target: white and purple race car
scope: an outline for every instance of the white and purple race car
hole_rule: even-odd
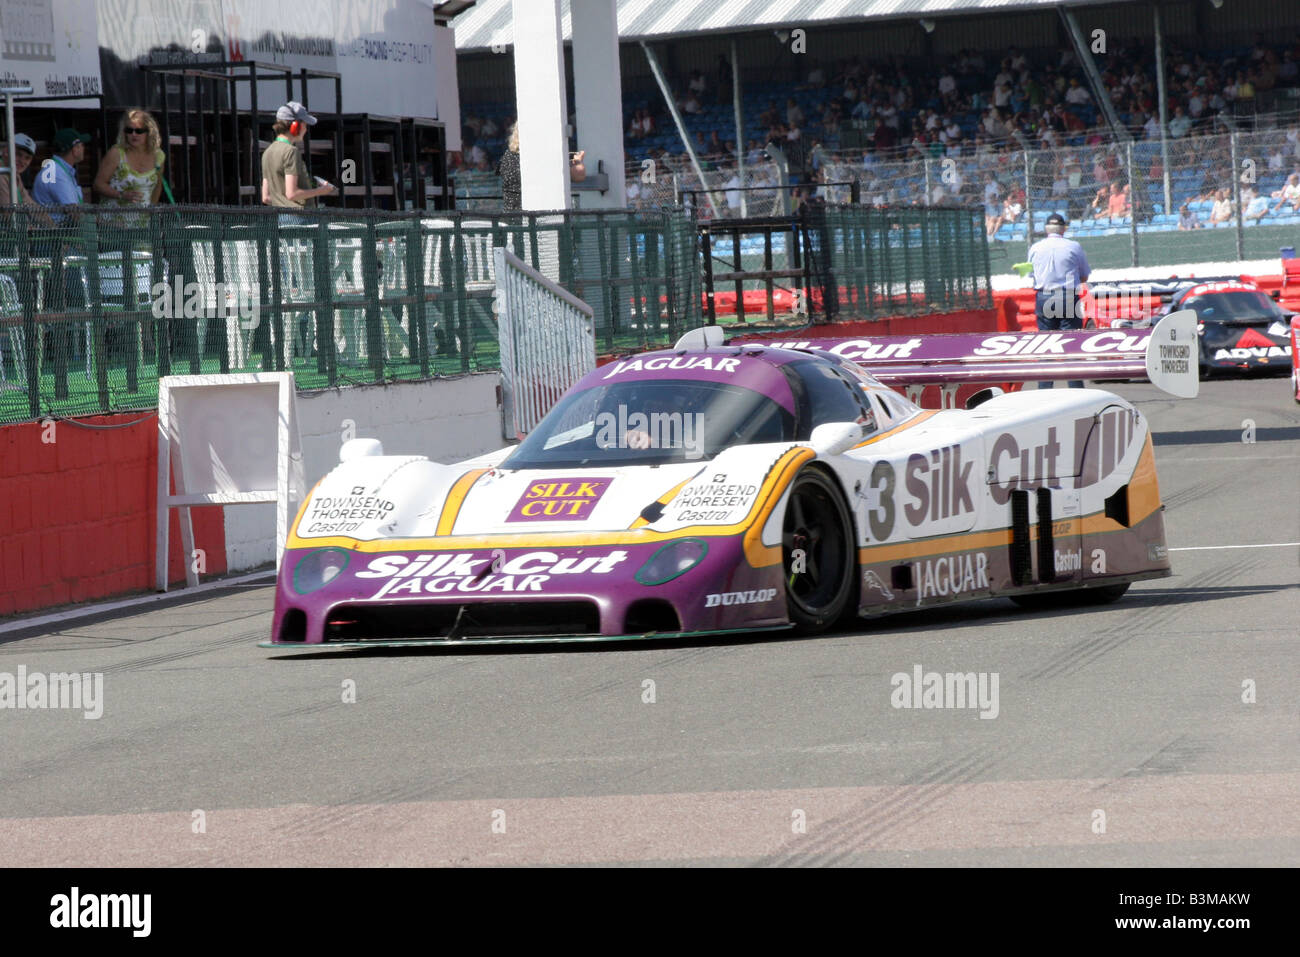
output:
[[[664,638],[788,629],[814,633],[843,620],[1005,595],[1023,604],[1116,600],[1132,582],[1171,574],[1150,432],[1145,415],[1124,399],[1096,389],[1005,392],[996,384],[1059,379],[1147,378],[1174,395],[1193,397],[1197,391],[1196,315],[1187,311],[1166,317],[1154,329],[725,343],[717,326],[691,332],[674,347],[601,365],[573,386],[520,444],[456,465],[382,453],[378,441],[358,439],[343,445],[340,464],[313,488],[290,529],[277,584],[271,648]],[[900,392],[938,384],[948,406],[962,384],[980,387],[960,408],[923,409]]]

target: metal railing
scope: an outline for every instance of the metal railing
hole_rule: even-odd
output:
[[[528,434],[568,388],[596,367],[593,334],[593,309],[502,247],[494,250],[497,282],[496,296],[502,378],[504,437],[514,440]]]

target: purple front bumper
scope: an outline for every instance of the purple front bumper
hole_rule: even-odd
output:
[[[324,644],[411,641],[429,642],[483,639],[534,640],[727,631],[787,626],[781,563],[755,569],[746,559],[741,536],[682,539],[635,545],[535,546],[525,548],[408,550],[397,547],[378,552],[331,549],[289,549],[284,554],[278,579],[271,645],[283,647]],[[655,585],[679,554],[698,555],[701,545],[676,545],[686,541],[703,544],[704,556],[685,573]],[[318,586],[320,565],[345,566],[325,584]],[[664,548],[674,549],[656,564],[647,565]]]

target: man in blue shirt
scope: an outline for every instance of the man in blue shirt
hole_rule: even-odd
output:
[[[1090,276],[1090,269],[1085,252],[1079,243],[1064,237],[1066,221],[1060,213],[1052,213],[1045,222],[1047,236],[1033,245],[1028,252],[1028,258],[1033,267],[1037,323],[1039,331],[1050,331],[1080,329],[1082,325],[1081,294],[1080,286]],[[1069,387],[1083,388],[1082,380],[1070,380]],[[1040,381],[1039,388],[1050,388],[1053,383]]]
[[[90,136],[69,128],[57,131],[53,141],[55,156],[45,164],[37,175],[32,191],[32,196],[36,203],[46,207],[80,205],[83,200],[82,190],[77,181],[76,166],[84,160],[86,155],[86,144],[91,140]],[[66,213],[50,213],[56,223],[66,219]]]
[[[36,203],[50,209],[49,216],[54,223],[70,231],[78,218],[77,214],[65,212],[62,208],[80,205],[83,201],[82,191],[77,181],[76,166],[85,159],[90,136],[69,128],[58,130],[53,139],[54,156],[44,164],[35,178],[32,195]],[[52,268],[47,281],[45,305],[47,310],[54,313],[85,308],[87,304],[82,269],[69,267],[64,261],[66,254],[72,250],[67,239],[55,238],[34,248],[35,255],[50,258]],[[64,356],[75,356],[78,351],[77,339],[68,323],[60,322],[50,328],[51,347],[60,358],[56,359],[56,370]],[[65,398],[66,383],[56,374],[56,398]]]

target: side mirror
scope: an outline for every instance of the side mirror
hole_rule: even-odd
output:
[[[978,391],[970,396],[965,403],[965,409],[971,410],[996,397],[1005,394],[1002,388],[995,386],[991,386]]]
[[[380,456],[384,455],[382,444],[379,439],[369,438],[358,438],[347,441],[341,446],[339,454],[339,462],[343,463],[366,456]]]
[[[699,327],[688,332],[678,339],[673,348],[677,350],[695,351],[722,347],[725,342],[726,334],[722,327],[716,325]]]
[[[809,444],[820,455],[835,455],[843,453],[863,439],[863,426],[855,422],[837,422],[818,425],[811,433]]]

